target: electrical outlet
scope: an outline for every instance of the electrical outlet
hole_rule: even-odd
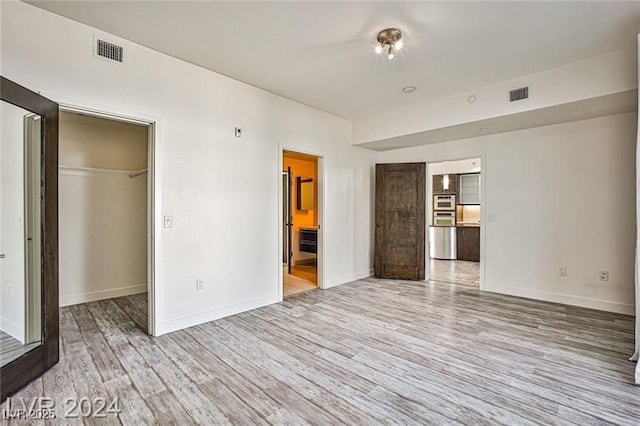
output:
[[[204,280],[202,279],[196,278],[195,283],[196,281],[196,290],[199,291],[203,290],[204,288]]]
[[[600,270],[599,273],[599,281],[609,281],[609,271],[604,270]]]
[[[563,266],[562,266],[559,268],[558,275],[562,277],[566,277],[567,275],[567,267]]]

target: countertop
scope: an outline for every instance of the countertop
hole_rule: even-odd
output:
[[[479,222],[457,222],[457,226],[460,227],[480,227],[481,223]]]

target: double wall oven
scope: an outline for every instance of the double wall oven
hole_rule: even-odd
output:
[[[430,257],[437,259],[455,260],[457,251],[456,238],[456,194],[439,194],[433,196],[433,225],[429,229],[430,251]]]
[[[456,226],[456,195],[435,195],[433,205],[433,226]]]
[[[434,195],[433,210],[438,211],[444,210],[443,211],[455,210],[456,206],[456,195]]]

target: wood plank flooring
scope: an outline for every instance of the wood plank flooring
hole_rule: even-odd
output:
[[[633,350],[633,317],[481,292],[475,288],[433,282],[423,283],[368,278],[323,291],[316,290],[296,295],[281,303],[155,338],[145,335],[146,295],[140,295],[61,308],[61,359],[59,364],[13,397],[27,399],[44,394],[61,403],[68,397],[120,397],[121,416],[104,419],[84,418],[84,424],[100,423],[134,425],[151,424],[350,424],[377,424],[570,425],[605,424],[640,425],[640,388],[632,385],[634,363],[627,360]],[[70,423],[83,424],[79,418]]]
[[[1,330],[0,331],[0,366],[2,366],[25,354],[41,344],[40,342],[25,344],[22,343],[18,340]]]

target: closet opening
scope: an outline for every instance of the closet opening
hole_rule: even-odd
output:
[[[116,321],[130,321],[146,333],[153,334],[150,325],[153,303],[151,296],[153,290],[152,207],[153,191],[152,176],[149,172],[153,156],[153,125],[149,123],[126,121],[104,116],[92,115],[70,110],[61,110],[59,124],[59,281],[60,307],[68,306],[71,315],[90,315],[97,319],[104,316]]]

